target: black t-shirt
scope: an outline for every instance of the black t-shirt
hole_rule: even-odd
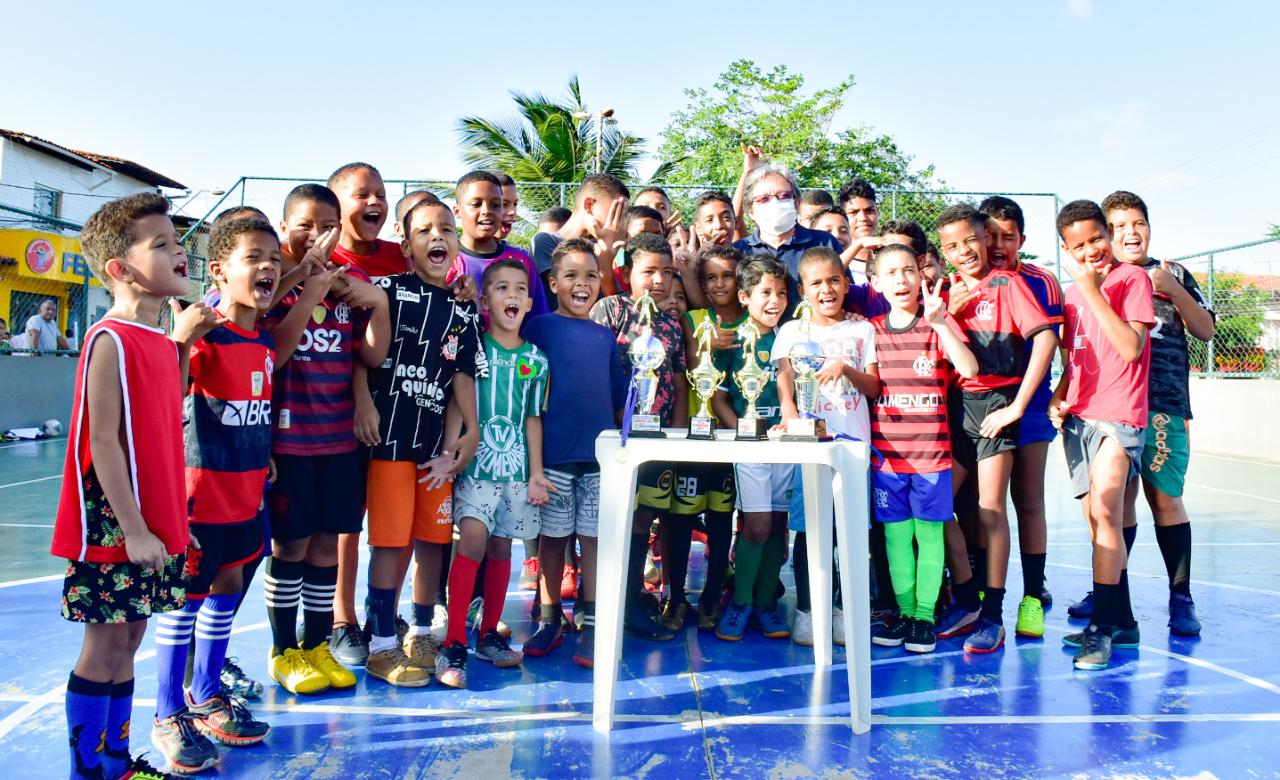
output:
[[[1192,417],[1189,398],[1189,374],[1188,335],[1183,321],[1171,300],[1157,293],[1154,298],[1155,325],[1150,334],[1151,355],[1150,360],[1149,405],[1150,411],[1188,418]],[[1170,262],[1167,269],[1199,305],[1209,310],[1193,275],[1184,267],[1177,263]],[[1142,267],[1149,275],[1161,266],[1160,261],[1150,258]]]
[[[370,372],[370,383],[373,399],[380,417],[379,428],[381,443],[370,448],[372,459],[425,462],[439,454],[442,442],[445,411],[451,396],[454,375],[459,371],[475,378],[488,377],[488,366],[484,351],[480,347],[479,313],[474,303],[458,303],[448,290],[428,284],[413,272],[384,277],[376,283],[387,292],[390,309],[391,341],[387,359],[382,366]]]

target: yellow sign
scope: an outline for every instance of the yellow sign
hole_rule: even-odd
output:
[[[19,276],[33,279],[80,284],[88,277],[94,285],[100,286],[92,276],[82,252],[78,238],[37,231],[0,229],[0,266],[15,266]]]

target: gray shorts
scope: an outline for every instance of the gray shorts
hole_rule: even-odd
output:
[[[1144,429],[1121,423],[1087,420],[1074,415],[1069,415],[1063,425],[1063,442],[1073,493],[1076,498],[1081,498],[1089,492],[1091,466],[1105,438],[1111,437],[1122,447],[1129,458],[1129,478],[1136,476],[1139,472],[1145,440]]]
[[[581,536],[592,537],[598,536],[600,481],[599,468],[589,469],[577,463],[544,469],[544,474],[557,490],[550,494],[549,503],[542,508],[541,533],[550,538],[565,538],[575,533]]]
[[[540,531],[541,508],[530,504],[528,500],[528,486],[526,482],[482,480],[463,475],[455,482],[453,500],[453,516],[456,525],[469,516],[484,523],[491,536],[524,540],[536,538]]]

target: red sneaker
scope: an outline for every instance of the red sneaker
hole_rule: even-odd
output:
[[[538,587],[539,561],[537,557],[524,559],[518,581],[518,586],[520,590],[537,591]]]
[[[576,600],[577,590],[577,570],[571,565],[566,563],[564,567],[560,592],[562,600]]]

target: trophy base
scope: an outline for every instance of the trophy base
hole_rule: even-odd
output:
[[[690,418],[687,439],[712,440],[716,439],[715,426],[715,419],[708,417],[695,417]]]
[[[666,433],[662,430],[660,418],[656,415],[634,415],[632,419],[632,427],[629,435],[633,437],[642,438],[666,438]]]
[[[759,441],[767,439],[768,422],[766,419],[758,418],[739,418],[737,426],[735,440],[746,441]]]
[[[781,438],[785,441],[816,442],[833,440],[826,430],[825,421],[815,418],[802,418],[787,421],[785,432]]]

